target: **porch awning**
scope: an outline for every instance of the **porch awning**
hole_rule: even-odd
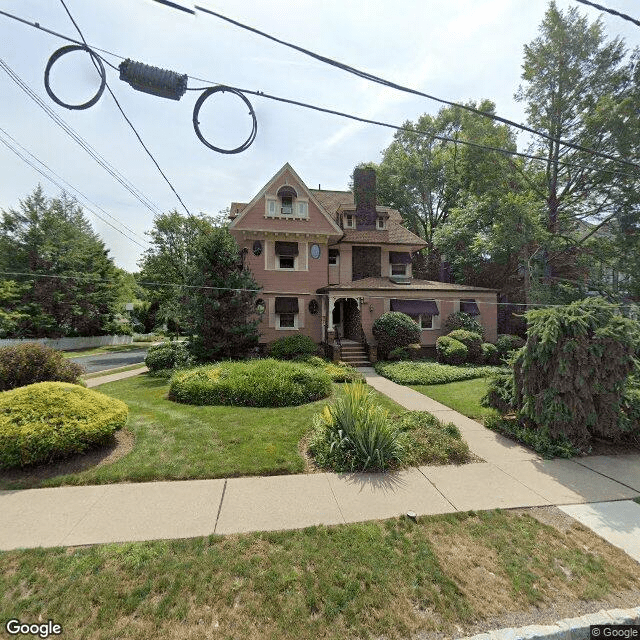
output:
[[[389,252],[389,258],[390,264],[411,264],[411,253],[407,252]]]
[[[477,304],[474,300],[460,300],[460,311],[472,316],[477,315],[481,315]]]
[[[293,242],[275,241],[275,254],[282,256],[298,256],[298,243]]]
[[[439,315],[439,311],[436,302],[433,300],[419,300],[393,299],[390,302],[391,311],[397,311],[405,313],[409,315]]]
[[[298,304],[298,297],[275,297],[275,313],[279,314],[282,313],[298,313],[299,309]]]

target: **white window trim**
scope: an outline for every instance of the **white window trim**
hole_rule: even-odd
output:
[[[428,314],[420,314],[416,317],[418,317],[418,326],[420,327],[421,331],[428,331],[437,330],[435,326],[434,317],[433,315],[429,316],[431,319],[431,326],[429,327],[424,327],[422,323],[423,319],[423,316],[425,316]],[[412,318],[414,317],[416,316],[412,316]]]
[[[377,219],[376,228],[379,230],[384,230],[386,227],[386,222],[384,218],[382,217],[378,217]]]
[[[294,313],[294,327],[280,327],[280,318],[281,314],[276,314],[276,329],[283,331],[297,331],[299,322],[299,313]]]
[[[344,220],[343,224],[344,228],[351,229],[357,228],[356,227],[356,225],[355,214],[344,214]],[[349,225],[348,221],[350,217],[351,218],[351,222]]]
[[[281,211],[281,199],[273,196],[267,196],[265,199],[265,218],[276,219],[303,220],[309,220],[309,202],[308,198],[293,198],[291,214],[283,214]],[[306,203],[307,215],[299,215],[298,210],[298,203]],[[269,213],[269,203],[274,202],[274,213]]]

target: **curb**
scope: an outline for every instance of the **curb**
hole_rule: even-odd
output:
[[[591,636],[590,629],[591,625],[640,625],[640,606],[635,608],[625,609],[602,610],[594,614],[588,614],[575,618],[567,618],[560,620],[555,625],[532,625],[520,628],[507,628],[491,631],[468,637],[462,640],[589,640]]]

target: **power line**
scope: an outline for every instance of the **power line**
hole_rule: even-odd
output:
[[[576,1],[589,6],[593,7],[602,11],[616,16],[633,23],[637,26],[640,26],[640,21],[624,13],[619,12],[615,10],[596,3],[592,2],[588,0],[576,0]]]
[[[64,191],[64,187],[56,180],[24,156],[0,135],[0,142],[27,164],[45,178]],[[143,249],[146,249],[146,247],[116,227],[85,204],[85,207],[94,215],[103,222],[109,226],[129,240]]]
[[[67,279],[80,281],[119,284],[119,282],[109,279],[97,278],[93,274],[76,272],[76,275],[58,275],[27,272],[0,271],[0,275],[7,275],[37,278]],[[136,280],[136,284],[148,287],[173,287],[177,288],[255,293],[266,293],[261,289],[215,287],[204,285],[187,285],[180,283],[165,283]],[[507,302],[494,302],[475,300],[477,306],[489,306],[548,307],[559,307],[570,306],[566,304],[554,304]],[[625,307],[640,307],[640,305],[630,302],[615,303],[611,302],[612,306]],[[387,299],[394,294],[391,290],[387,296],[380,295],[366,296],[371,299]],[[428,299],[437,302],[449,302],[451,298],[444,299],[428,297]],[[340,296],[341,290],[331,292],[337,297],[354,297],[348,295]],[[269,292],[269,295],[278,295],[278,292]],[[329,295],[312,293],[311,295]],[[459,292],[464,294],[464,289]],[[418,290],[414,294],[419,295]],[[464,295],[469,295],[469,291]]]
[[[106,86],[118,109],[125,120],[135,135],[141,145],[156,167],[159,172],[171,189],[188,215],[192,215],[181,197],[178,193],[169,179],[147,146],[142,139],[140,135],[131,121],[127,116],[108,83],[107,81]],[[88,47],[88,45],[81,30],[70,12],[64,0],[60,0],[66,12],[77,31],[84,45]],[[92,59],[95,67],[96,62]]]
[[[32,89],[20,77],[4,60],[0,58],[0,65],[14,83],[52,119],[69,137],[86,151],[91,157],[144,206],[156,215],[161,212],[160,208],[137,188],[102,156],[81,136],[54,111],[50,108],[44,100]]]
[[[547,158],[526,153],[472,142],[463,139],[437,135],[429,132],[375,120],[369,119],[303,102],[274,95],[255,90],[245,89],[226,84],[229,88],[240,92],[283,103],[364,123],[434,138],[446,142],[464,145],[480,149],[542,162],[548,162]],[[27,25],[73,43],[84,44],[79,41],[67,36],[43,27],[38,23],[31,22],[0,10],[1,14]],[[558,160],[559,165],[580,170],[589,169],[583,165],[573,162]],[[125,57],[106,49],[87,45],[92,49],[125,61]],[[624,177],[635,178],[635,175],[608,168],[602,168],[603,172],[619,175]],[[189,75],[189,79],[207,83],[211,86],[220,85],[221,83]],[[202,91],[210,87],[189,87],[188,91]],[[102,57],[103,62],[117,70],[117,68]],[[486,115],[483,111],[479,113]]]
[[[0,126],[0,131],[16,145],[47,170],[74,191],[86,201],[92,204],[99,209],[106,215],[142,241],[149,244],[146,239],[115,217],[113,216],[62,177],[20,143],[4,129]]]
[[[640,170],[640,166],[632,162],[561,139],[524,125],[491,113],[485,112],[470,106],[443,99],[397,83],[393,82],[325,56],[318,54],[299,46],[283,40],[206,8],[195,5],[196,9],[230,23],[238,27],[256,34],[282,45],[295,50],[322,62],[372,82],[407,93],[420,96],[437,102],[469,111],[476,114],[528,132],[546,139],[555,143],[570,147],[576,150],[590,153],[599,157],[629,166]]]

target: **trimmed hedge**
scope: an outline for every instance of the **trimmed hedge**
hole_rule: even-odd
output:
[[[183,368],[191,364],[192,360],[186,343],[179,341],[171,341],[150,347],[145,358],[145,363],[151,373],[179,368]]]
[[[374,321],[372,329],[373,334],[377,342],[379,353],[386,355],[395,349],[407,347],[412,344],[419,343],[421,336],[421,330],[417,323],[404,313],[391,311],[384,313]]]
[[[238,362],[224,362],[177,372],[170,378],[169,399],[182,403],[198,405],[221,405],[259,407],[278,407],[299,405],[330,396],[332,391],[331,378],[324,370],[306,365],[269,359]]]
[[[128,414],[127,404],[103,394],[71,383],[43,382],[19,388],[0,394],[0,469],[47,462],[85,451],[92,446],[104,443],[117,430],[125,425]]]
[[[442,384],[482,377],[494,374],[500,371],[500,367],[471,365],[461,366],[455,366],[431,362],[377,362],[374,366],[377,373],[399,384],[406,385],[419,385]]]
[[[445,334],[448,334],[455,330],[461,329],[480,334],[484,341],[484,327],[475,317],[463,312],[459,311],[449,315],[443,324],[443,330]]]
[[[441,336],[436,341],[436,348],[437,358],[439,362],[452,365],[457,365],[462,364],[467,361],[469,352],[467,346],[455,339],[448,336]]]
[[[25,343],[14,346],[0,347],[0,392],[40,382],[55,381],[81,384],[80,377],[85,371],[83,367],[64,358],[63,353],[52,348],[38,343]]]
[[[293,359],[298,357],[311,356],[317,353],[318,348],[311,338],[302,334],[297,334],[293,335],[287,336],[278,339],[271,344],[269,350],[270,357],[278,359]]]
[[[483,345],[483,339],[480,333],[470,331],[463,329],[458,329],[449,333],[446,337],[457,340],[467,347],[468,351],[467,361],[474,363],[481,363],[483,354],[482,343]]]

